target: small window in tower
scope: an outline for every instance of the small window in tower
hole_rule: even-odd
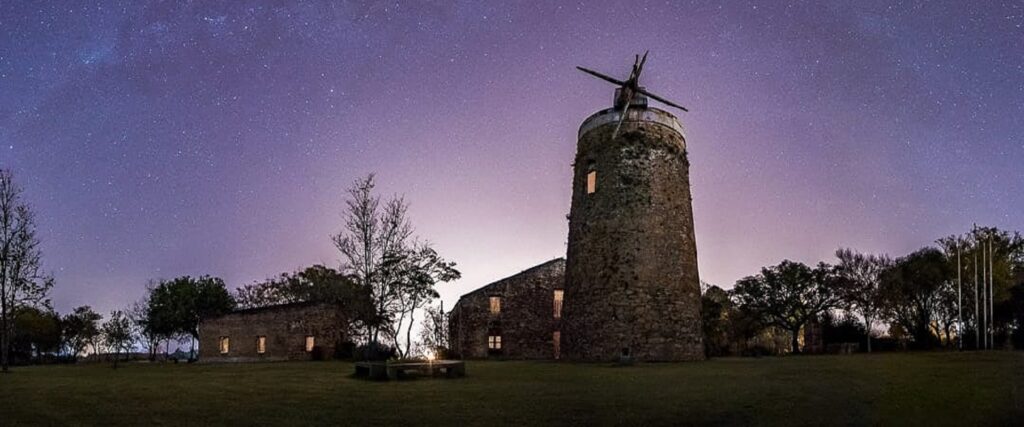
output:
[[[305,337],[305,351],[308,352],[312,352],[315,345],[315,340],[314,336],[310,335],[309,335]]]
[[[553,331],[553,355],[556,360],[560,359],[560,331]]]
[[[500,314],[501,308],[501,297],[497,296],[490,296],[490,313],[495,315]]]
[[[257,338],[256,349],[258,354],[264,354],[266,351],[266,337],[264,336],[258,336]]]
[[[563,290],[554,290],[553,308],[554,318],[559,319],[561,318],[563,297]]]
[[[590,171],[587,175],[587,194],[593,194],[596,190],[596,171]]]
[[[488,350],[499,350],[502,348],[501,335],[488,335]]]
[[[230,348],[229,337],[225,336],[221,336],[223,337],[219,337],[219,346],[220,354],[226,354],[229,352]]]

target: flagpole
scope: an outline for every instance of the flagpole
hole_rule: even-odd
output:
[[[987,253],[985,240],[981,242],[982,250],[982,303],[983,339],[983,348],[988,350],[988,299],[987,294],[988,290],[987,281]]]
[[[974,269],[973,267],[974,279],[973,285],[974,291],[974,296],[975,308],[974,312],[976,332],[975,339],[976,337],[976,343],[975,350],[980,349],[981,322],[979,314],[979,294],[978,285],[979,287],[978,278],[978,243],[976,229],[975,225],[973,234],[974,246],[973,251]]]
[[[992,237],[990,233],[989,240],[989,318],[990,324],[989,331],[990,337],[989,341],[990,349],[995,349],[994,336],[994,255],[992,245]]]
[[[957,247],[958,295],[958,330],[957,328],[959,349],[963,351],[963,344],[962,340],[963,332],[962,305],[962,284],[961,271],[962,273],[960,242],[960,237],[958,236],[956,241]]]

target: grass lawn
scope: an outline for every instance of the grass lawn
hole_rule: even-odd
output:
[[[353,366],[342,362],[322,362],[216,365],[132,364],[113,371],[108,365],[18,367],[0,378],[0,425],[71,424],[167,425],[224,424],[325,424],[330,425],[399,424],[493,425],[498,424],[750,424],[929,424],[992,425],[1024,423],[1024,353],[995,352],[991,353],[915,353],[844,356],[818,356],[751,359],[718,359],[696,363],[639,365],[631,367],[543,362],[468,362],[466,378],[454,380],[418,380],[378,383],[349,378]]]

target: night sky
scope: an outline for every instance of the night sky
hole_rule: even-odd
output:
[[[691,109],[679,115],[687,131],[701,279],[727,287],[762,266],[787,258],[810,262],[829,260],[839,245],[900,255],[977,223],[1015,229],[1024,225],[1024,2],[1008,2],[644,2],[618,1],[573,3],[463,2],[344,2],[335,5],[244,2],[50,2],[0,1],[0,167],[12,169],[38,215],[45,265],[58,279],[51,296],[59,312],[87,303],[104,312],[141,298],[148,280],[205,274],[223,277],[231,288],[316,263],[338,266],[341,258],[328,237],[340,229],[344,191],[355,178],[376,171],[382,194],[405,194],[418,234],[459,265],[465,278],[439,288],[447,307],[462,293],[565,253],[575,135],[581,120],[612,103],[612,86],[574,70],[580,64],[624,79],[636,53],[651,50],[641,84]]]

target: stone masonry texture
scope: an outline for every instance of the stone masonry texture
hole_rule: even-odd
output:
[[[337,305],[310,303],[297,303],[236,311],[222,316],[205,319],[199,325],[199,361],[206,362],[268,361],[293,360],[310,360],[318,353],[328,359],[335,354],[336,347],[350,341],[346,327],[350,323],[341,309]],[[219,344],[221,337],[229,337],[229,353],[221,354]],[[265,354],[257,353],[257,340],[261,335],[266,337]],[[315,351],[306,352],[306,336],[314,336]]]
[[[490,284],[462,296],[450,313],[449,332],[452,354],[457,357],[473,358],[530,359],[551,359],[555,357],[555,332],[559,331],[561,320],[554,317],[554,292],[564,288],[564,276],[565,260],[560,258],[539,265],[512,276]],[[501,336],[501,350],[488,349],[488,336]],[[490,297],[500,297],[500,313],[492,314],[490,308]]]
[[[668,125],[640,120],[625,122],[613,140],[614,121],[588,129],[579,137],[574,167],[566,268],[566,282],[561,334],[563,358],[582,361],[613,361],[625,356],[640,361],[675,361],[704,359],[700,315],[700,293],[687,158],[684,136]],[[587,174],[596,171],[596,191],[588,195]],[[669,115],[661,110],[643,109],[650,114]],[[593,115],[593,119],[616,112],[606,110]]]

